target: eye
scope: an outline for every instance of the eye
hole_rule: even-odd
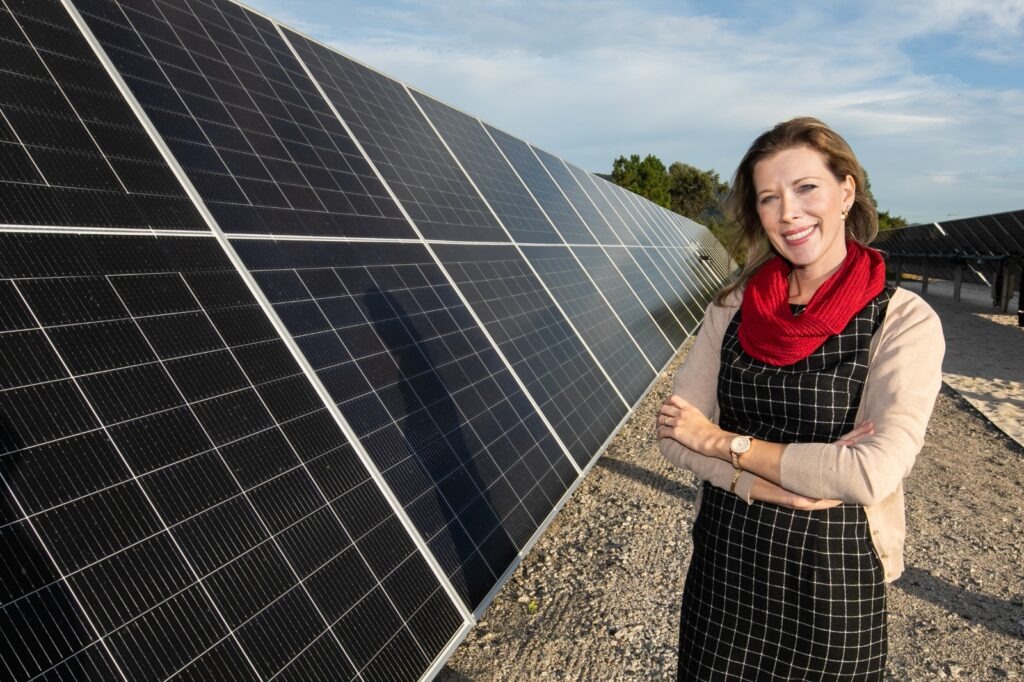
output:
[[[806,183],[799,186],[797,190],[800,193],[806,193],[812,191],[817,188],[817,185],[810,183]]]
[[[776,195],[763,195],[758,201],[759,205],[766,205],[770,202],[776,199]]]

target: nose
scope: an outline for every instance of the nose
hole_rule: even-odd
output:
[[[798,218],[802,215],[797,198],[787,192],[782,194],[780,202],[780,208],[782,212],[782,219],[787,222],[791,222]]]

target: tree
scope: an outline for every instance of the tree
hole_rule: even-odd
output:
[[[649,154],[641,161],[639,154],[633,154],[628,159],[622,155],[613,162],[612,175],[613,182],[668,209],[670,202],[668,176],[665,166],[658,157]]]
[[[702,222],[707,219],[722,216],[721,203],[729,188],[728,183],[722,182],[717,172],[710,170],[705,171],[681,162],[673,162],[669,168],[669,193],[671,198],[670,209],[695,221]]]

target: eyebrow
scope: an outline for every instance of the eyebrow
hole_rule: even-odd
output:
[[[821,180],[821,176],[804,176],[795,180],[791,184],[796,185],[807,180]],[[771,189],[763,189],[756,192],[756,196],[760,196],[762,194],[766,192],[771,192]]]

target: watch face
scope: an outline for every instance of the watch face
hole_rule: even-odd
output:
[[[738,454],[744,453],[750,448],[751,442],[750,438],[745,436],[738,436],[732,439],[730,447],[732,451]]]

